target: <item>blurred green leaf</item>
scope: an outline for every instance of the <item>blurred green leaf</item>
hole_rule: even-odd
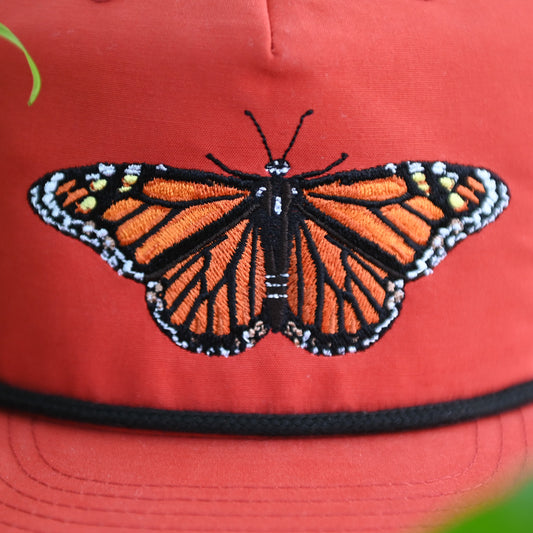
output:
[[[438,530],[438,533],[533,533],[533,479],[527,483],[527,484],[504,499],[494,503],[490,506],[484,507],[474,514],[470,515],[459,522],[456,522],[446,528]]]
[[[35,63],[21,42],[6,26],[0,23],[0,37],[6,39],[20,49],[24,54],[26,58],[33,76],[33,86],[29,100],[28,105],[33,104],[39,94],[41,87],[41,80],[39,72]]]

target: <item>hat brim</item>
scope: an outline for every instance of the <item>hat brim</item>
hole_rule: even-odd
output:
[[[277,438],[190,435],[101,427],[4,412],[0,413],[0,525],[8,531],[57,532],[131,531],[290,532],[308,531],[399,532],[420,528],[423,532],[512,485],[530,467],[533,442],[533,406],[527,406],[507,413],[453,426],[383,435]]]

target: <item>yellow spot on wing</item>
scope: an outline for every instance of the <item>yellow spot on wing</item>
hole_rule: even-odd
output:
[[[460,210],[465,207],[466,202],[458,193],[454,192],[448,196],[448,200],[451,206],[454,210]]]
[[[441,177],[439,181],[442,186],[451,191],[453,188],[455,184],[455,180],[453,178],[445,177]]]
[[[430,187],[426,180],[426,175],[421,172],[417,172],[411,175],[412,178],[418,186],[419,189],[425,193],[428,194],[430,190]]]
[[[130,185],[130,186],[136,183],[138,179],[138,177],[139,176],[135,175],[128,174],[124,176],[122,180],[124,186]]]
[[[85,214],[89,212],[93,209],[95,208],[96,204],[97,203],[95,198],[91,196],[88,196],[82,200],[78,206],[77,211],[80,211]]]
[[[105,179],[99,179],[91,182],[89,188],[93,191],[99,191],[103,189],[107,184],[107,180]]]

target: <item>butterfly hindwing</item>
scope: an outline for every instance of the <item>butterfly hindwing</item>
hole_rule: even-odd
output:
[[[218,239],[208,244],[170,269],[156,282],[148,282],[147,304],[159,327],[177,344],[192,351],[223,355],[236,354],[252,346],[267,333],[268,329],[261,317],[266,290],[264,258],[258,231],[249,220],[243,220]]]
[[[399,312],[399,306],[403,297],[403,280],[393,278],[384,270],[329,234],[314,221],[308,219],[300,221],[293,237],[288,287],[288,316],[284,333],[298,345],[318,354],[331,355],[357,351],[367,347],[383,332],[387,329]]]
[[[452,248],[469,234],[479,230],[497,217],[509,202],[507,188],[499,178],[485,169],[435,162],[407,162],[361,171],[342,172],[299,182],[303,197],[298,204],[298,215],[293,218],[292,252],[289,282],[289,312],[285,334],[299,344],[313,352],[329,355],[364,349],[374,342],[386,331],[398,314],[403,296],[403,283],[430,273]]]

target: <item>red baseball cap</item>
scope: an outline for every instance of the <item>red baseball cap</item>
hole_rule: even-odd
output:
[[[0,216],[3,242],[0,371],[0,521],[2,531],[373,532],[428,531],[463,509],[507,488],[530,469],[533,435],[533,354],[531,346],[533,303],[532,188],[531,184],[533,4],[520,1],[304,1],[170,2],[55,0],[44,3],[18,2],[3,6],[1,20],[21,39],[39,67],[44,85],[34,106],[25,106],[31,77],[20,52],[1,40],[1,156],[3,172]]]

